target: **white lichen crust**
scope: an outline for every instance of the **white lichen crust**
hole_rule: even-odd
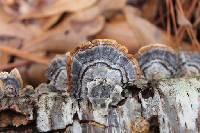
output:
[[[155,86],[154,87],[154,91],[155,91],[153,96],[146,98],[142,97],[142,95],[140,94],[144,116],[147,120],[153,116],[157,116],[158,119],[160,132],[189,132],[194,133],[198,132],[199,120],[198,112],[200,111],[200,89],[199,91],[200,85],[200,79],[198,78],[181,78],[179,79],[167,79],[159,81],[157,81]]]

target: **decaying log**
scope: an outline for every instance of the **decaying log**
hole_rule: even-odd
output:
[[[25,96],[24,97],[4,97],[1,101],[0,121],[1,131],[9,131],[8,125],[20,128],[20,125],[26,125],[29,123],[35,123],[36,127],[30,127],[33,128],[37,128],[37,130],[42,132],[62,129],[62,131],[69,131],[74,133],[79,132],[131,132],[142,131],[147,132],[151,131],[152,132],[198,132],[200,119],[199,110],[200,106],[199,102],[200,94],[200,78],[180,78],[176,79],[169,79],[149,82],[142,80],[137,81],[133,87],[129,89],[127,98],[120,102],[116,107],[112,107],[108,110],[94,110],[91,105],[81,105],[87,107],[88,107],[88,113],[92,112],[93,116],[89,116],[86,118],[81,118],[83,112],[78,107],[78,103],[76,100],[65,93],[56,92],[51,89],[50,85],[46,84],[39,85],[34,94],[35,98]],[[105,116],[100,114],[102,113],[106,114]],[[36,104],[32,104],[34,100]],[[15,123],[17,119],[20,120]],[[31,91],[28,92],[29,96]]]
[[[162,46],[157,47],[148,51],[145,50],[139,53],[139,64],[131,55],[127,54],[127,49],[120,45],[116,41],[104,40],[96,40],[85,44],[74,51],[63,56],[56,57],[50,65],[47,71],[47,76],[50,81],[49,83],[43,83],[34,89],[30,86],[23,87],[23,83],[19,73],[16,68],[9,73],[5,72],[0,73],[0,131],[5,132],[10,132],[14,129],[18,132],[45,132],[49,131],[56,132],[86,133],[99,132],[105,132],[109,133],[120,132],[135,133],[139,132],[146,133],[151,132],[155,133],[158,132],[165,133],[190,132],[195,133],[200,131],[200,77],[193,77],[171,78],[176,76],[177,64],[172,63],[176,63],[178,55],[167,48]],[[153,71],[157,65],[163,65],[162,71]],[[189,65],[185,64],[184,69],[190,72],[194,71]],[[147,68],[140,73],[140,68],[145,64]],[[154,55],[156,54],[164,56],[168,56],[170,58],[162,58]],[[145,52],[150,54],[151,58],[145,55]],[[140,74],[144,74],[143,78],[140,78]],[[192,62],[199,63],[195,62],[196,58]]]

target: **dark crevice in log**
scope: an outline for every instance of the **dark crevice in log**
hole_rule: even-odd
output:
[[[77,112],[73,115],[73,120],[79,120],[79,118]]]
[[[88,99],[87,105],[88,103],[87,108],[88,106],[88,110],[92,110],[93,109],[92,104]]]
[[[17,112],[15,110],[11,109],[7,109],[0,111],[0,128],[3,128],[9,126],[18,126],[23,124],[25,125],[30,122],[28,119],[29,116],[24,115],[23,113]]]
[[[127,89],[129,94],[131,94],[132,97],[137,97],[139,92],[141,91],[141,88],[139,88],[135,85],[130,85],[132,86],[127,86],[126,89]]]
[[[158,117],[159,116],[155,115],[151,117],[151,119],[150,117],[148,121],[150,125],[150,133],[160,133],[159,124]]]
[[[146,88],[144,88],[141,92],[142,96],[144,99],[148,99],[150,97],[154,97],[154,90],[151,84],[149,83],[148,83]]]
[[[66,128],[67,128],[73,125],[71,124],[69,125],[65,126],[67,127],[63,129],[61,129],[53,130],[45,132],[46,133],[65,133]]]
[[[79,123],[82,124],[86,124],[95,126],[99,127],[103,127],[106,128],[107,126],[92,120],[80,120]]]
[[[36,127],[36,121],[34,120],[29,123],[30,124],[25,125],[17,126],[19,127],[13,126],[8,126],[4,128],[0,128],[0,132],[9,133],[13,133],[11,132],[16,133],[23,133],[21,132],[26,133],[32,133],[36,132],[34,133],[38,132],[37,128]]]
[[[124,99],[123,99],[117,103],[116,107],[117,105],[117,107],[120,106],[124,105],[124,103],[125,103],[127,98],[126,98]]]

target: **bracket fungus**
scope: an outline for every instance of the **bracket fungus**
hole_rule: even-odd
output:
[[[10,97],[14,97],[19,95],[19,92],[20,90],[23,86],[23,82],[21,78],[21,75],[20,75],[18,70],[17,69],[13,69],[10,73],[6,72],[1,72],[0,75],[0,98],[5,97],[3,96]]]
[[[194,52],[180,52],[179,57],[180,60],[179,65],[180,67],[179,76],[184,77],[189,77],[200,76],[200,53]]]
[[[112,95],[114,99],[110,100],[113,102],[117,100],[123,89],[122,87],[126,86],[128,83],[132,83],[135,80],[139,78],[139,66],[137,60],[127,53],[128,51],[127,49],[113,40],[103,39],[98,39],[90,42],[87,42],[73,51],[71,54],[71,58],[68,62],[68,67],[67,65],[69,75],[71,80],[69,83],[69,89],[71,88],[73,95],[78,98],[84,98],[88,97],[94,103],[98,104],[102,104],[107,101],[110,97]],[[113,95],[112,93],[117,93]]]
[[[143,74],[144,78],[148,80],[155,79],[170,78],[175,77],[177,70],[178,61],[176,52],[170,47],[162,44],[152,44],[143,47],[139,49],[138,54],[138,58],[140,66],[140,68]]]
[[[102,124],[106,126],[111,126],[113,121],[107,119],[111,119],[110,112],[116,110],[112,107],[117,107],[120,102],[125,99],[121,92],[126,90],[125,88],[131,84],[140,77],[140,71],[139,66],[137,60],[133,56],[128,54],[128,50],[124,47],[113,40],[103,39],[99,39],[87,42],[70,53],[70,54],[67,58],[67,66],[68,80],[68,92],[75,98],[78,103],[79,109],[77,113],[80,120],[90,120]],[[111,117],[114,119],[118,119],[118,115],[116,115],[117,118]]]
[[[6,72],[1,72],[0,75],[0,127],[15,126],[17,127],[21,125],[26,125],[31,121],[33,120],[33,115],[34,97],[34,91],[32,87],[31,86],[27,86],[24,88],[23,89],[23,84],[21,76],[19,73],[20,72],[16,69],[12,69],[10,73]]]
[[[140,72],[138,62],[129,54],[127,49],[113,40],[99,39],[84,43],[84,44],[65,56],[56,57],[50,65],[47,72],[47,76],[51,83],[39,86],[36,90],[41,91],[37,105],[38,109],[37,124],[38,131],[47,131],[61,129],[73,123],[78,119],[80,123],[85,121],[95,123],[95,125],[103,125],[104,128],[109,127],[109,130],[115,130],[118,128],[126,128],[130,130],[131,123],[134,121],[135,117],[123,118],[123,115],[134,116],[134,110],[140,110],[140,107],[137,101],[133,98],[127,98],[124,104],[117,109],[120,102],[125,99],[121,94],[125,89],[128,86],[140,77]],[[121,122],[125,122],[125,119],[129,121],[123,127],[119,126]],[[133,106],[133,110],[126,112],[128,106]],[[62,91],[64,91],[68,93],[56,93]],[[41,93],[44,91],[49,91],[46,93]],[[61,103],[57,103],[59,98]],[[51,90],[52,86],[55,90]],[[79,117],[76,118],[76,113]],[[120,122],[117,121],[118,119],[120,119]]]
[[[67,81],[67,75],[66,64],[67,56],[65,55],[61,56],[56,56],[52,61],[49,66],[47,70],[47,77],[50,81],[50,84],[49,84],[51,87],[52,88],[56,91],[60,91],[64,92],[68,89],[66,87]]]

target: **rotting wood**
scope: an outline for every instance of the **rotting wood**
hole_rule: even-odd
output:
[[[29,86],[26,86],[26,87],[22,89],[23,83],[20,75],[17,69],[13,69],[10,73],[4,72],[0,73],[0,128],[5,128],[8,126],[13,126],[17,127],[21,125],[26,125],[28,124],[35,119],[34,112],[35,106],[34,106],[36,99],[35,101],[34,91],[33,87]]]
[[[0,131],[8,131],[13,129],[7,126],[16,127],[18,131],[24,124],[29,129],[31,123],[32,129],[37,128],[37,132],[55,131],[76,133],[83,132],[141,132],[145,133],[150,132],[199,132],[200,106],[199,102],[200,94],[200,77],[188,78],[160,79],[148,81],[145,79],[139,79],[138,74],[139,70],[138,62],[128,55],[126,49],[114,41],[106,40],[95,40],[79,48],[63,57],[57,57],[52,62],[47,72],[50,83],[44,83],[34,89],[30,87],[26,87],[23,89],[21,77],[16,69],[8,73],[6,72],[0,73],[1,106],[0,115],[1,126]],[[83,63],[81,69],[90,67],[84,70],[83,76],[75,74],[78,66],[74,63]],[[114,51],[116,56],[113,60],[107,61],[111,55],[105,54],[109,51]],[[96,50],[98,50],[100,57],[91,54]],[[93,65],[98,61],[100,65]],[[99,75],[96,71],[103,72]],[[109,67],[102,65],[106,63]],[[110,73],[113,76],[105,75]],[[86,77],[93,77],[91,80]],[[115,66],[111,63],[115,61]],[[68,82],[71,77],[72,82]],[[130,64],[128,68],[125,65]],[[119,61],[114,60],[116,57]],[[127,58],[128,62],[124,63]]]
[[[149,91],[146,91],[143,95],[142,93],[139,95],[141,100],[142,109],[143,115],[146,119],[150,119],[151,117],[156,116],[158,120],[160,132],[162,133],[165,132],[188,132],[195,133],[199,131],[199,117],[200,117],[198,113],[200,108],[199,97],[200,99],[200,93],[199,89],[200,85],[200,81],[199,77],[197,78],[186,78],[172,79],[168,79],[157,81],[151,82],[151,88],[149,87],[148,89],[152,89],[152,95],[146,94],[150,96],[146,96],[145,97],[145,93],[149,93]]]
[[[80,117],[83,112],[78,107],[77,100],[63,93],[52,91],[49,85],[47,84],[40,85],[34,93],[35,98],[32,99],[36,104],[31,103],[31,97],[22,96],[17,98],[10,97],[1,99],[1,108],[0,115],[8,112],[7,119],[3,119],[0,117],[1,125],[0,131],[10,131],[6,127],[7,120],[14,115],[8,114],[14,112],[13,107],[20,108],[16,112],[16,117],[20,117],[20,122],[16,123],[8,123],[13,126],[19,126],[17,129],[21,127],[20,125],[27,125],[28,123],[23,121],[22,116],[29,116],[30,123],[35,123],[37,130],[43,132],[60,129],[76,133],[81,132],[93,132],[97,131],[102,132],[125,132],[138,131],[137,127],[138,121],[143,122],[139,127],[148,133],[150,131],[155,132],[157,131],[162,132],[199,132],[199,113],[200,82],[200,78],[181,78],[177,79],[173,79],[154,81],[148,83],[144,80],[140,80],[135,83],[135,87],[129,92],[129,96],[117,106],[109,109],[106,116],[101,116],[101,110],[94,111],[91,105],[81,105],[87,107],[88,107],[88,112],[93,112],[93,117],[88,117],[81,120]],[[110,121],[112,125],[107,125],[106,121]],[[36,113],[32,111],[36,109]]]

